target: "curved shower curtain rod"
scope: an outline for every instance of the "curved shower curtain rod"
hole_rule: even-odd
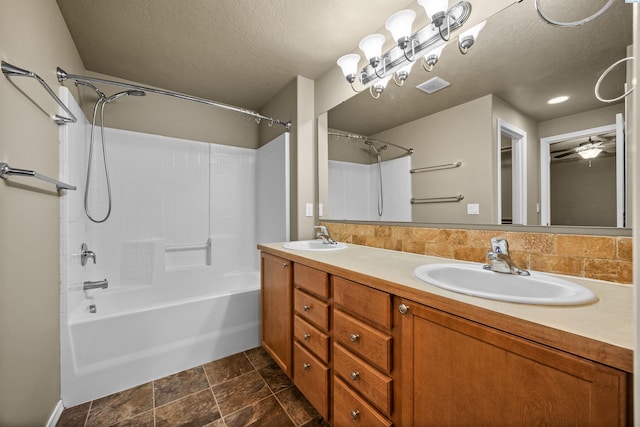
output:
[[[366,142],[370,142],[383,144],[390,145],[397,148],[401,149],[405,151],[407,155],[413,154],[413,148],[407,148],[385,141],[380,140],[357,134],[345,133],[333,131],[329,131],[328,134],[331,135],[345,138],[350,139],[357,139],[361,140],[366,143]]]
[[[56,73],[59,83],[69,79],[73,80],[76,82],[81,82],[103,84],[121,87],[145,92],[174,97],[185,100],[199,103],[236,112],[250,116],[258,121],[262,120],[266,120],[270,125],[275,123],[284,126],[289,132],[293,123],[286,122],[270,117],[262,115],[254,111],[206,99],[170,91],[115,81],[104,79],[69,74],[61,68],[57,67]]]

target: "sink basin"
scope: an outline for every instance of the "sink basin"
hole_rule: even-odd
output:
[[[414,274],[418,279],[441,288],[460,293],[484,298],[518,303],[548,305],[577,305],[591,302],[597,299],[592,291],[582,286],[572,282],[536,272],[531,272],[531,276],[520,276],[493,272],[483,269],[483,265],[478,263],[445,263],[443,264],[429,264],[418,267],[414,270]]]
[[[347,245],[344,243],[340,242],[336,244],[326,244],[321,240],[307,240],[303,241],[294,241],[285,243],[283,247],[287,249],[309,251],[334,251],[346,249]]]

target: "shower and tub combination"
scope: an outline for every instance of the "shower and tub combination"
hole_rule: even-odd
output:
[[[115,129],[105,126],[105,106],[125,102],[138,103],[142,109],[146,100],[135,96],[153,93],[164,95],[172,93],[155,89],[129,85],[122,91],[108,97],[93,85],[105,82],[71,77],[81,87],[90,87],[98,96],[90,124],[67,88],[61,88],[60,97],[79,120],[60,127],[60,175],[65,180],[80,184],[78,191],[65,193],[61,198],[61,327],[62,400],[67,408],[259,345],[259,255],[255,245],[259,241],[288,241],[288,132],[256,150]],[[197,97],[196,102],[217,104]],[[270,206],[261,206],[265,199]]]

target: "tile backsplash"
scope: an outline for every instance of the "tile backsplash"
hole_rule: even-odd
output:
[[[510,231],[437,228],[364,224],[338,223],[321,223],[327,226],[334,239],[349,243],[466,261],[485,262],[487,252],[490,248],[490,239],[497,236],[507,238],[512,259],[522,268],[540,271],[608,281],[623,284],[632,284],[632,237],[575,235],[534,232],[516,232]]]

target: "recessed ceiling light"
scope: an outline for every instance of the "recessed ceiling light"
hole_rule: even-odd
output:
[[[569,98],[569,96],[560,96],[551,99],[547,101],[549,105],[550,104],[556,104],[564,102],[568,100]]]

